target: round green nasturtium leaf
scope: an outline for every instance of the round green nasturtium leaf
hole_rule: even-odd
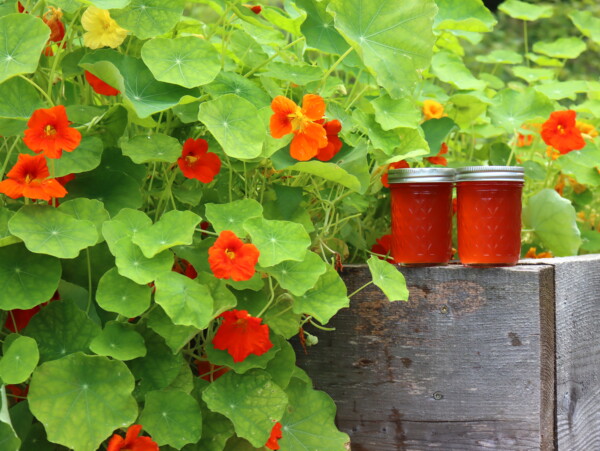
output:
[[[494,16],[484,5],[480,0],[437,0],[436,3],[439,9],[434,21],[434,28],[440,30],[455,30],[471,32],[488,32],[492,31],[497,22]]]
[[[203,272],[199,272],[195,281],[207,287],[214,301],[212,314],[213,318],[218,316],[225,311],[234,308],[237,304],[237,299],[233,293],[229,290],[228,285],[231,281],[229,280],[218,279],[211,274]],[[260,277],[257,272],[256,276]]]
[[[315,286],[320,276],[326,272],[327,266],[323,260],[314,252],[308,251],[305,257],[302,261],[285,261],[278,264],[267,269],[267,272],[273,276],[278,281],[282,288],[286,289],[296,296],[301,296],[307,291]]]
[[[403,274],[392,264],[386,261],[373,256],[371,256],[367,262],[372,276],[373,283],[382,290],[387,297],[389,301],[396,301],[400,300],[407,301],[409,294]]]
[[[523,222],[533,229],[544,245],[556,256],[563,256],[576,255],[581,244],[580,232],[577,226],[575,210],[570,201],[562,197],[552,189],[544,189],[528,199],[528,203],[523,212]]]
[[[12,426],[6,422],[0,421],[0,449],[8,451],[19,451],[21,448],[21,442],[18,436]],[[2,387],[3,391],[5,389]]]
[[[0,61],[2,61],[0,68],[0,83],[16,75],[35,72],[42,52],[50,35],[50,29],[41,19],[32,15],[15,13],[0,17],[0,29],[4,30],[0,37]]]
[[[385,131],[400,127],[417,128],[421,120],[421,112],[411,98],[405,98],[397,100],[392,98],[387,95],[383,95],[375,99],[372,103],[375,110],[375,117],[377,121]]]
[[[514,66],[512,70],[515,76],[524,80],[529,83],[533,83],[542,80],[552,80],[554,77],[555,71],[551,69],[543,68],[531,68],[524,66]]]
[[[29,337],[23,336],[19,336],[7,346],[5,341],[3,348],[3,355],[0,359],[0,380],[5,384],[19,384],[25,382],[29,377],[38,364],[39,358],[39,353],[37,344],[35,340]]]
[[[290,381],[295,368],[296,356],[295,352],[291,344],[287,340],[280,336],[276,335],[274,341],[278,341],[281,348],[279,352],[275,356],[267,365],[266,370],[271,376],[274,382],[278,384],[282,389],[286,388]]]
[[[153,440],[160,446],[167,445],[180,449],[186,444],[195,443],[200,439],[202,432],[202,416],[200,407],[197,401],[190,395],[178,390],[151,391],[146,395],[144,408],[140,416],[139,422],[144,425],[144,429],[151,435]]]
[[[163,0],[131,0],[128,6],[122,9],[111,11],[111,17],[122,27],[130,31],[137,37],[143,40],[169,32],[180,20],[183,12],[183,2],[180,0],[171,0],[167,2]]]
[[[137,418],[137,404],[131,394],[134,388],[134,378],[124,363],[101,356],[87,356],[79,352],[42,365],[35,370],[31,382],[28,397],[31,412],[45,427],[49,441],[63,445],[75,451],[88,451],[98,449],[103,441],[108,438],[116,429],[130,425]]]
[[[244,222],[248,219],[262,216],[263,210],[262,205],[253,199],[243,199],[223,204],[215,204],[211,203],[205,204],[206,214],[207,219],[211,224],[216,232],[220,233],[225,230],[230,230],[239,237],[243,237],[247,234],[243,226]]]
[[[267,220],[263,218],[251,218],[244,223],[244,228],[252,238],[252,242],[260,250],[259,264],[264,267],[272,266],[286,260],[291,260],[302,261],[311,242],[310,238],[304,227],[300,224],[288,221],[283,221]]]
[[[160,305],[171,319],[175,325],[193,326],[199,329],[205,329],[213,316],[213,299],[208,288],[181,274],[174,272],[166,272],[158,277],[155,282],[156,291],[155,296],[156,303]]]
[[[489,109],[489,113],[493,124],[502,128],[507,132],[512,133],[526,122],[537,119],[545,121],[554,110],[554,106],[551,100],[541,93],[532,88],[528,88],[520,92],[509,89],[502,90],[495,96]]]
[[[224,152],[230,157],[240,159],[252,159],[257,157],[261,154],[266,135],[266,130],[264,124],[259,115],[257,108],[248,100],[233,94],[227,94],[213,100],[202,103],[199,109],[198,117],[216,139],[222,147]]]
[[[78,173],[87,172],[97,168],[100,164],[103,151],[103,142],[97,137],[83,137],[78,147],[71,152],[63,152],[60,159],[53,160],[55,171],[55,176],[59,177],[74,173]]]
[[[248,440],[254,447],[262,447],[267,441],[274,424],[282,418],[288,402],[285,392],[273,381],[268,373],[262,370],[253,370],[242,375],[230,371],[212,383],[203,391],[202,398],[210,410],[217,412],[227,417],[233,424],[237,435]]]
[[[52,206],[30,205],[21,208],[10,220],[8,224],[10,233],[22,239],[26,247],[32,252],[46,254],[61,258],[76,258],[81,250],[96,244],[98,237],[95,225],[91,221],[85,220],[78,220],[67,214],[62,213]]]
[[[24,335],[34,338],[38,344],[41,361],[54,360],[79,351],[87,353],[90,342],[100,333],[100,327],[89,318],[87,314],[77,307],[74,301],[62,300],[52,302],[43,308],[33,317],[24,331]]]
[[[128,208],[124,208],[115,216],[111,220],[104,223],[102,229],[102,233],[113,255],[115,255],[115,244],[123,238],[127,238],[131,239],[136,234],[142,230],[152,225],[152,221],[144,212]]]
[[[221,69],[220,55],[211,43],[195,36],[186,36],[173,39],[169,38],[156,38],[145,43],[141,51],[142,58],[157,80],[168,83],[176,84],[188,88],[192,88],[210,83],[217,76]]]
[[[293,305],[293,311],[298,314],[305,313],[314,317],[324,325],[342,308],[349,306],[349,299],[347,296],[347,288],[337,272],[329,265],[326,272],[319,279],[315,287],[300,296],[295,297]]]
[[[577,151],[573,151],[561,156],[556,162],[562,173],[566,175],[573,175],[579,183],[595,187],[600,185],[600,175],[597,169],[598,163],[600,160],[600,149],[588,144],[584,149]]]
[[[0,118],[5,118],[18,119],[23,121],[23,127],[36,109],[44,107],[44,103],[40,99],[38,92],[31,84],[20,78],[14,77],[0,84]]]
[[[431,68],[434,74],[441,80],[463,90],[481,90],[485,88],[486,84],[485,82],[474,77],[470,71],[465,65],[460,57],[454,54],[445,51],[441,51],[433,55]]]
[[[332,0],[326,10],[335,17],[335,27],[359,54],[365,65],[377,74],[377,80],[388,92],[394,98],[402,97],[409,82],[417,82],[419,71],[429,66],[435,39],[432,29],[434,17],[438,10],[433,0],[424,0],[417,2],[399,2],[395,0],[382,0],[375,2],[368,0]]]
[[[110,321],[105,324],[103,331],[99,335],[94,338],[90,344],[90,350],[98,355],[106,356],[123,361],[135,359],[146,355],[146,349],[143,338],[139,333],[134,330],[134,325],[114,321]]]
[[[537,84],[535,87],[536,90],[543,93],[549,98],[553,100],[560,100],[566,98],[575,99],[578,93],[585,92],[589,90],[586,82],[582,80],[570,80],[565,82],[558,81],[541,84]]]
[[[160,253],[151,258],[146,258],[139,247],[131,242],[129,238],[120,240],[115,245],[115,262],[120,274],[130,279],[139,284],[146,284],[152,282],[160,275],[171,270],[175,256],[168,250]]]
[[[554,12],[553,6],[545,4],[536,5],[518,0],[507,0],[499,5],[499,10],[503,12],[511,17],[527,21],[535,21],[541,18],[547,18],[552,16]]]
[[[347,434],[340,432],[335,425],[336,406],[331,398],[324,392],[315,390],[305,382],[294,376],[286,390],[289,401],[289,405],[280,421],[282,425],[282,438],[278,443],[281,449],[288,451],[303,451],[307,449],[322,449],[330,451],[345,451],[350,440]]]
[[[327,5],[317,0],[296,0],[296,5],[307,12],[307,17],[301,26],[301,30],[306,39],[307,45],[327,53],[342,55],[349,48],[348,44],[336,29],[334,25],[334,19],[326,10]]]
[[[130,279],[122,276],[118,273],[117,268],[112,268],[102,276],[98,284],[96,295],[96,300],[99,306],[106,311],[115,312],[129,318],[137,317],[146,311],[150,305],[152,292],[152,288],[145,284],[140,285],[134,282]]]
[[[30,253],[22,244],[14,244],[9,246],[0,247],[0,285],[2,292],[0,299],[0,309],[4,310],[21,309],[29,309],[50,299],[56,290],[61,277],[61,265],[58,259],[46,255]]]
[[[600,44],[600,18],[596,17],[591,11],[581,10],[576,10],[571,12],[568,16],[580,32],[598,44]]]
[[[134,163],[141,164],[149,162],[161,162],[174,163],[182,153],[182,146],[177,139],[160,133],[149,135],[144,135],[136,136],[129,140],[125,140],[121,141],[121,146],[123,154],[129,157]]]
[[[193,241],[193,236],[195,229],[200,223],[201,217],[190,211],[183,211],[171,210],[166,213],[153,225],[138,232],[132,238],[132,242],[138,245],[146,258],[151,258],[161,252],[178,245],[191,245]]]
[[[156,306],[147,316],[147,325],[150,328],[164,339],[166,343],[174,354],[178,353],[194,336],[200,332],[198,328],[191,326],[183,326],[175,325],[172,321],[160,306]]]
[[[487,54],[479,55],[475,58],[478,62],[490,64],[520,64],[523,60],[523,56],[520,54],[511,50],[500,49],[496,50],[493,50]]]
[[[213,82],[203,88],[214,98],[229,94],[234,94],[247,100],[258,108],[270,106],[271,102],[270,96],[254,82],[243,76],[233,72],[221,72]]]
[[[554,41],[538,41],[533,46],[533,50],[538,53],[540,53],[553,58],[570,59],[574,59],[576,58],[587,49],[586,43],[577,37],[567,37],[565,38],[560,38]]]
[[[207,408],[204,402],[200,401],[202,413],[202,437],[195,448],[189,451],[223,451],[227,442],[234,434],[234,429],[232,424],[227,418],[220,414],[212,411]]]
[[[101,233],[103,223],[111,218],[100,201],[95,199],[77,198],[60,204],[57,210],[70,215],[79,220],[86,220],[91,222],[95,225],[98,236],[98,239],[96,244],[104,240]]]
[[[324,74],[324,70],[319,67],[306,64],[302,65],[296,65],[279,62],[271,62],[266,68],[266,72],[261,73],[261,76],[263,76],[291,82],[303,86],[315,81],[320,81]]]

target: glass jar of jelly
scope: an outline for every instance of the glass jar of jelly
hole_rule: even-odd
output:
[[[388,177],[391,192],[392,234],[392,243],[391,254],[395,261],[405,266],[423,266],[447,264],[452,256],[452,194],[454,182],[455,169],[441,168],[404,168],[389,170]]]
[[[470,266],[512,266],[518,262],[521,248],[521,231],[522,189],[524,181],[524,171],[522,167],[510,166],[474,166],[456,169],[457,193],[458,250],[461,263]]]

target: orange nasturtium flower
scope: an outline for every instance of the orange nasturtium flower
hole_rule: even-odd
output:
[[[273,427],[269,438],[265,446],[267,448],[271,450],[279,450],[280,447],[277,441],[283,437],[281,429],[281,423],[277,421]]]
[[[231,231],[226,230],[221,232],[214,244],[209,248],[208,252],[209,256],[208,261],[211,269],[215,277],[223,279],[231,279],[234,281],[243,281],[248,280],[253,277],[256,271],[255,267],[257,263],[260,254],[255,245],[249,243],[245,243]]]
[[[582,122],[580,121],[576,121],[576,126],[582,134],[589,136],[590,138],[594,138],[598,136],[598,132],[595,127],[591,124]]]
[[[572,110],[558,111],[551,113],[550,118],[542,124],[541,136],[545,143],[558,150],[561,154],[565,154],[571,151],[581,149],[585,146],[585,142],[580,131],[576,125],[576,112]]]
[[[535,247],[531,247],[525,255],[524,258],[533,258],[537,259],[544,258],[553,258],[553,256],[551,252],[546,252],[536,253],[536,249]]]
[[[185,177],[192,179],[196,179],[204,183],[210,183],[219,172],[221,167],[221,161],[217,154],[208,151],[208,142],[202,138],[196,139],[188,138],[183,145],[182,156],[177,161],[179,167]]]
[[[65,27],[61,20],[63,14],[61,10],[50,6],[48,11],[44,14],[43,19],[44,23],[49,27],[51,31],[47,46],[44,51],[44,55],[49,56],[53,56],[54,53],[51,47],[51,43],[60,43],[64,39],[65,33]],[[66,43],[63,43],[62,46],[64,48]]]
[[[51,108],[35,110],[28,122],[28,129],[25,130],[23,142],[32,150],[37,153],[44,152],[45,157],[53,159],[60,158],[63,150],[69,152],[73,151],[79,144],[81,140],[81,134],[77,129],[69,127],[70,122],[67,117],[65,108],[62,104]]]
[[[329,161],[340,151],[343,145],[342,141],[339,139],[338,134],[340,133],[342,126],[339,120],[336,119],[329,121],[322,124],[325,129],[328,142],[326,146],[319,148],[316,157],[321,161]]]
[[[448,163],[446,158],[441,156],[448,153],[448,146],[444,143],[443,142],[438,153],[436,156],[426,158],[430,163],[438,165],[447,166]]]
[[[434,118],[438,119],[442,117],[444,112],[443,106],[438,102],[434,100],[428,99],[423,102],[423,113],[426,120],[432,119]]]
[[[128,428],[125,439],[118,434],[114,434],[109,441],[107,451],[118,451],[122,450],[137,451],[159,451],[158,445],[150,437],[138,436],[142,429],[141,425],[134,424]]]
[[[126,38],[128,31],[119,26],[114,19],[111,18],[108,10],[101,9],[94,6],[89,6],[83,14],[81,19],[82,27],[86,32],[83,37],[85,46],[92,49],[97,49],[105,47],[117,48]]]
[[[325,102],[321,96],[308,94],[303,97],[302,107],[298,106],[295,102],[283,96],[276,96],[271,103],[271,107],[274,113],[270,119],[270,130],[273,138],[280,138],[291,133],[295,134],[290,146],[290,153],[293,158],[303,162],[309,160],[317,155],[319,149],[328,146],[327,132],[324,127],[317,122],[323,119],[325,112]]]
[[[261,325],[262,319],[250,316],[246,310],[238,310],[234,309],[225,312],[220,315],[223,319],[212,341],[215,349],[226,350],[232,356],[235,363],[243,362],[251,353],[260,356],[268,351],[273,345],[269,338],[269,327],[265,324]]]
[[[90,72],[86,70],[84,73],[86,81],[87,81],[95,92],[102,95],[109,96],[115,96],[121,92],[94,75]]]
[[[390,169],[409,168],[410,168],[410,166],[404,159],[400,161],[389,164],[387,168],[385,173],[381,176],[381,182],[384,187],[389,188],[388,173]]]
[[[68,193],[65,189],[59,182],[54,179],[47,179],[50,175],[44,155],[36,155],[20,154],[17,162],[13,168],[6,174],[8,178],[0,183],[0,192],[13,199],[24,197],[32,199],[39,199],[50,201],[52,197],[59,198],[63,197]]]

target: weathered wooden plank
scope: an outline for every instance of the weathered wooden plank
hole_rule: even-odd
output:
[[[475,269],[458,266],[423,268],[403,268],[411,294],[409,302],[389,303],[375,286],[371,286],[353,299],[351,307],[340,312],[330,323],[338,329],[333,333],[314,332],[319,336],[320,345],[309,349],[309,356],[299,355],[298,362],[314,379],[316,387],[327,391],[338,404],[338,426],[351,436],[353,451],[424,450],[434,449],[471,451],[487,449],[510,450],[554,449],[554,326],[553,267],[542,265],[507,268]],[[367,267],[346,267],[343,276],[351,292],[370,279]]]

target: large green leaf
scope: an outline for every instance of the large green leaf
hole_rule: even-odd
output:
[[[234,72],[221,72],[212,83],[203,87],[214,99],[227,94],[234,94],[247,100],[258,108],[267,107],[271,104],[271,99],[264,90],[260,88],[252,81]]]
[[[209,203],[205,205],[207,219],[218,234],[224,230],[230,230],[240,237],[245,236],[246,232],[243,226],[244,222],[248,219],[262,216],[263,210],[262,205],[253,199],[244,199],[222,204],[215,204]]]
[[[556,162],[560,168],[562,173],[574,176],[579,183],[592,186],[600,186],[600,175],[597,168],[600,166],[600,150],[592,146],[588,146],[580,151],[573,151],[561,156]]]
[[[19,384],[25,382],[29,377],[38,364],[39,358],[39,353],[36,341],[30,337],[18,336],[9,342],[6,340],[3,346],[3,355],[0,359],[0,380],[6,384]]]
[[[392,264],[384,260],[382,260],[372,255],[367,262],[371,273],[373,283],[383,291],[389,301],[395,301],[402,300],[407,301],[409,294],[403,274]]]
[[[98,236],[97,243],[104,241],[101,232],[103,223],[111,218],[100,201],[95,199],[78,198],[60,204],[58,208],[61,212],[68,214],[79,220],[87,220],[91,222],[95,225]]]
[[[29,14],[21,14],[17,13],[0,17],[0,29],[4,31],[0,36],[0,77],[0,83],[16,75],[35,72],[37,68],[40,56],[50,35],[50,29],[41,19]]]
[[[62,213],[52,206],[31,205],[22,207],[9,221],[9,229],[12,234],[22,239],[28,249],[33,252],[46,254],[62,258],[76,258],[81,250],[93,245],[99,240],[95,225],[89,220],[79,220],[67,214]]]
[[[409,82],[418,80],[418,71],[426,68],[429,64],[435,39],[432,30],[433,21],[437,8],[433,0],[424,0],[417,2],[399,2],[395,0],[382,0],[375,2],[368,0],[333,0],[329,3],[328,10],[334,16],[336,29],[345,37],[359,54],[366,66],[374,72],[379,83],[395,98],[401,97]]]
[[[514,18],[529,21],[535,21],[541,18],[547,18],[552,16],[554,12],[552,5],[543,4],[541,5],[536,5],[517,0],[507,0],[499,5],[499,10]]]
[[[421,113],[414,101],[409,97],[397,100],[393,99],[387,95],[383,95],[376,98],[372,103],[375,113],[375,117],[382,129],[386,131],[400,127],[417,128],[421,119]]]
[[[578,93],[585,92],[589,90],[586,82],[582,80],[569,80],[564,82],[558,81],[541,84],[537,84],[535,87],[536,90],[543,93],[549,98],[553,100],[559,100],[565,98],[575,99]]]
[[[543,94],[538,92],[532,88],[528,88],[521,92],[508,89],[500,91],[494,99],[489,111],[490,116],[494,125],[501,127],[510,133],[521,127],[525,122],[535,120],[545,120],[554,110],[553,103]]]
[[[268,55],[263,50],[261,46],[255,41],[251,35],[241,30],[235,30],[229,34],[229,44],[228,46],[231,50],[231,55],[235,60],[240,62],[242,66],[255,67],[267,61]]]
[[[282,389],[272,381],[270,376],[263,370],[253,370],[242,375],[230,372],[222,376],[206,388],[202,394],[202,398],[210,410],[223,414],[230,419],[234,426],[237,435],[247,439],[254,447],[261,447],[267,442],[274,423],[280,420],[284,413],[288,400],[286,395]]]
[[[433,55],[432,62],[432,69],[434,73],[440,80],[453,85],[459,89],[468,90],[482,90],[487,85],[484,81],[475,78],[457,55],[445,51],[441,51]]]
[[[193,241],[193,236],[195,229],[200,223],[201,217],[190,211],[183,211],[171,210],[166,213],[153,225],[140,231],[132,237],[132,242],[138,245],[146,258],[151,258],[161,252],[178,245],[191,245]]]
[[[300,224],[288,221],[278,221],[266,220],[263,218],[251,218],[244,223],[244,228],[250,236],[253,242],[260,251],[259,264],[264,267],[272,266],[286,260],[291,260],[302,261],[311,242],[310,238],[304,227]]]
[[[438,154],[442,144],[446,139],[449,134],[457,128],[457,124],[451,119],[447,117],[443,117],[438,119],[434,118],[426,121],[421,124],[421,127],[423,131],[430,150],[429,156],[434,156]]]
[[[240,159],[252,159],[257,157],[261,154],[266,132],[265,126],[259,115],[257,108],[250,102],[234,94],[226,94],[214,100],[202,103],[199,109],[198,118],[214,136],[228,156]]]
[[[151,391],[146,395],[144,409],[141,414],[139,422],[144,425],[144,429],[151,435],[153,440],[160,446],[167,445],[180,449],[186,444],[195,443],[199,440],[202,432],[202,416],[200,407],[197,401],[190,395],[178,390]]]
[[[123,361],[129,360],[145,356],[147,351],[145,346],[143,337],[135,330],[132,324],[111,321],[106,323],[103,330],[90,344],[90,350],[96,354],[111,357]]]
[[[490,64],[520,64],[523,60],[523,56],[520,54],[511,50],[505,49],[496,49],[488,53],[480,55],[477,55],[475,59],[479,62]]]
[[[349,306],[349,299],[347,295],[347,289],[345,284],[333,267],[328,266],[326,272],[319,279],[314,287],[301,296],[296,296],[293,306],[293,311],[298,314],[305,313],[315,317],[320,323],[325,324],[342,308]]]
[[[553,58],[570,59],[574,59],[576,58],[587,49],[585,42],[578,38],[574,37],[567,37],[563,38],[560,38],[554,41],[539,41],[534,44],[533,49],[535,52],[543,54]]]
[[[301,26],[301,30],[306,39],[307,45],[327,53],[342,54],[349,48],[348,44],[335,28],[333,18],[326,10],[328,4],[315,0],[296,0],[296,5],[304,9],[307,13],[307,17]]]
[[[20,78],[11,78],[0,85],[0,118],[22,119],[24,128],[26,122],[35,110],[44,106],[36,89],[31,84]]]
[[[593,12],[586,10],[576,10],[571,12],[568,16],[580,32],[591,39],[598,44],[600,44],[600,18],[594,16]]]
[[[542,80],[550,80],[554,79],[555,71],[551,69],[545,68],[532,68],[524,66],[515,66],[511,69],[516,77],[521,78],[529,83],[533,83]]]
[[[33,375],[28,396],[30,408],[35,417],[44,424],[49,440],[77,451],[88,451],[98,449],[102,442],[110,436],[114,430],[131,424],[137,417],[137,405],[131,394],[134,388],[134,379],[123,362],[99,356],[87,356],[80,353],[76,353],[55,361],[45,363],[36,369]]]
[[[133,238],[136,234],[152,225],[152,221],[144,212],[137,210],[126,208],[120,211],[111,221],[107,221],[103,224],[102,231],[104,237],[114,256],[116,253],[116,245],[118,241],[124,238]]]
[[[63,152],[60,159],[53,160],[54,168],[54,173],[57,178],[69,174],[87,172],[97,168],[100,164],[103,151],[103,143],[98,137],[83,137],[78,147],[72,152]],[[68,186],[70,190],[71,185]]]
[[[205,329],[213,316],[213,299],[208,288],[181,274],[173,272],[167,272],[157,278],[155,282],[156,289],[155,302],[160,305],[175,324],[185,326],[193,326],[199,329]]]
[[[41,361],[54,360],[76,352],[87,352],[90,343],[100,332],[100,327],[89,318],[86,313],[79,309],[73,300],[61,300],[52,302],[35,315],[24,330],[24,334],[35,339],[38,344]]]
[[[183,11],[183,2],[180,0],[171,0],[167,3],[162,0],[131,0],[128,6],[122,9],[111,11],[111,17],[115,19],[120,26],[130,31],[136,36],[142,40],[167,33],[178,23],[181,18]]]
[[[268,273],[274,276],[281,286],[283,288],[289,291],[296,296],[301,296],[307,291],[315,286],[321,275],[324,274],[327,268],[325,263],[318,255],[313,252],[307,251],[305,258],[301,261],[284,261],[267,269]]]
[[[174,258],[173,254],[167,250],[160,253],[151,258],[145,257],[139,247],[133,243],[127,238],[118,241],[115,245],[115,262],[120,274],[130,279],[139,284],[146,284],[153,281],[162,274],[170,271],[172,267]]]
[[[280,80],[288,81],[303,86],[311,82],[318,81],[323,77],[324,71],[317,66],[312,66],[307,64],[303,65],[295,65],[278,62],[273,62],[267,66],[267,70],[262,75]]]
[[[22,244],[15,244],[8,246],[0,247],[0,287],[2,287],[2,296],[0,296],[0,309],[6,310],[17,309],[29,309],[50,299],[57,288],[61,277],[61,268],[60,261],[53,257],[29,252]]]
[[[576,220],[576,213],[570,201],[561,197],[557,192],[551,189],[544,189],[531,197],[523,213],[525,223],[534,230],[545,246],[556,256],[565,256],[576,255],[582,242]]]
[[[169,317],[160,306],[158,306],[151,310],[147,317],[147,324],[154,332],[164,338],[165,341],[174,354],[178,353],[200,330],[196,327],[175,325]]]
[[[7,423],[0,420],[0,449],[8,451],[21,451],[21,442],[11,425]],[[3,393],[5,389],[2,385],[0,391]]]
[[[121,141],[121,147],[124,155],[128,156],[135,163],[140,164],[150,162],[161,162],[174,163],[182,153],[182,146],[176,138],[159,133],[149,135],[142,135],[136,136],[128,140]]]
[[[203,423],[202,426],[202,437],[196,448],[191,449],[188,451],[222,451],[225,449],[225,445],[229,438],[233,436],[234,430],[232,423],[227,418],[220,414],[212,411],[207,408],[204,402],[201,402],[202,416]],[[196,379],[201,381],[203,379]]]
[[[481,0],[435,0],[439,10],[434,21],[434,28],[440,30],[460,30],[470,32],[491,32],[497,21],[493,14],[486,8]]]
[[[221,69],[220,56],[216,49],[206,40],[193,36],[173,38],[157,38],[146,42],[142,48],[141,54],[142,58],[157,80],[182,86],[188,88],[204,85],[213,81]]]
[[[287,451],[323,450],[332,451],[343,451],[347,449],[346,445],[349,443],[349,437],[337,429],[334,422],[336,411],[336,407],[333,401],[325,392],[313,390],[310,385],[299,379],[294,377],[285,391],[289,399],[289,405],[281,421],[282,427],[282,437],[279,441],[280,448]]]

